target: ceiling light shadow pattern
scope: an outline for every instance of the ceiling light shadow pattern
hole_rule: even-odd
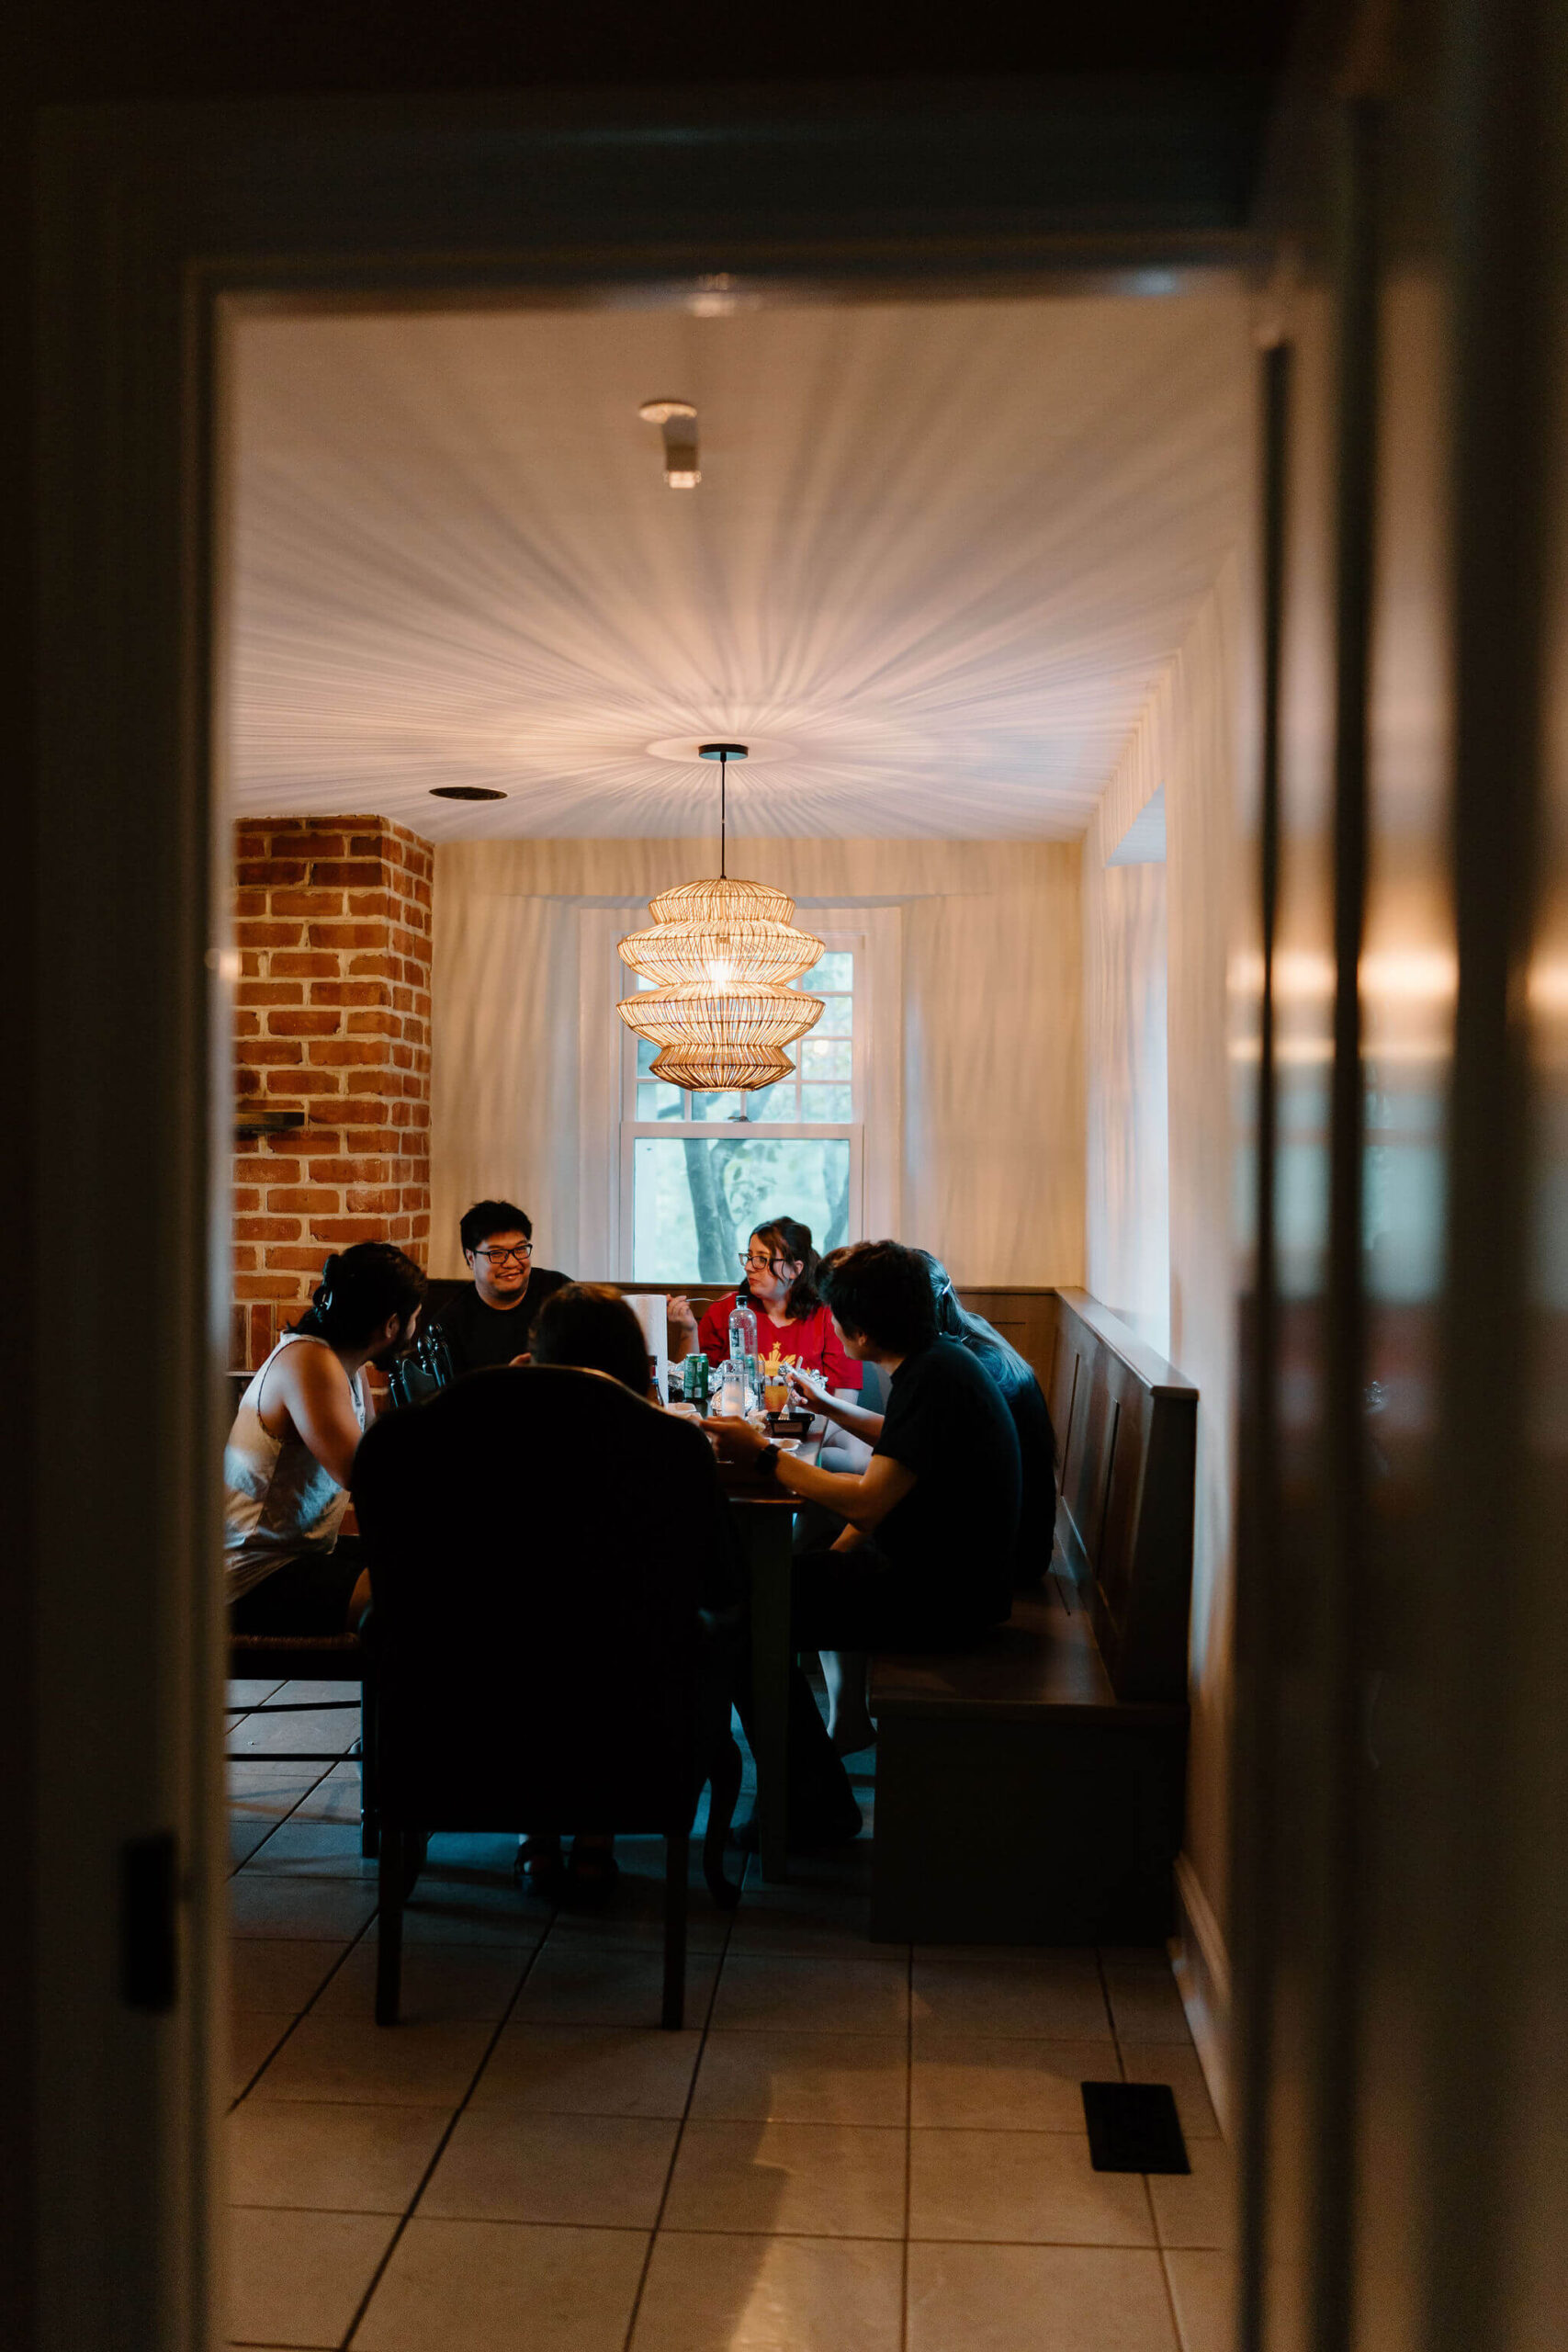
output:
[[[345,791],[443,835],[703,836],[711,804],[648,752],[651,741],[735,734],[790,747],[737,788],[737,827],[779,835],[1069,837],[1079,832],[1147,693],[1238,533],[1248,466],[1241,299],[1213,287],[1157,301],[1096,299],[769,309],[713,320],[666,311],[244,320],[237,328],[231,752],[239,806],[341,807]],[[682,383],[703,415],[703,492],[671,498],[637,413],[649,381]],[[505,792],[483,811],[431,801],[441,785]]]

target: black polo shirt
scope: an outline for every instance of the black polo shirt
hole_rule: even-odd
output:
[[[952,1618],[955,1629],[995,1623],[1010,1614],[1021,1501],[1021,1455],[1013,1420],[999,1388],[980,1364],[956,1341],[941,1339],[903,1362],[893,1374],[882,1433],[874,1449],[913,1472],[917,1484],[874,1530],[875,1546],[910,1587],[919,1587],[935,1611]]]
[[[534,1266],[520,1302],[510,1308],[493,1308],[480,1297],[477,1286],[471,1285],[452,1304],[442,1308],[435,1321],[449,1348],[456,1374],[507,1364],[530,1349],[532,1330],[538,1313],[546,1300],[572,1279],[560,1272]]]

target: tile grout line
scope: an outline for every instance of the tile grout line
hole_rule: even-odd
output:
[[[259,2083],[280,2049],[285,2049],[285,2044],[294,2039],[294,2031],[301,2021],[301,2018],[308,2018],[324,1991],[344,1964],[349,1954],[361,1943],[365,1943],[365,1939],[376,1918],[376,1912],[372,1912],[363,1928],[348,1939],[332,1965],[327,1970],[327,1973],[303,2007],[294,2013],[294,2023],[289,2024],[289,2032],[282,2035],[282,2040],[275,2043],[264,2059],[244,2086],[242,2092],[237,2090],[228,2105],[228,2114],[232,2114],[249,2097]],[[322,1775],[322,1781],[313,1781],[302,1797],[296,1797],[288,1811],[273,1823],[273,1829],[268,1831],[268,1838],[276,1830],[282,1830],[282,1824],[287,1820],[294,1820],[294,1814],[300,1809],[307,1797],[312,1797],[316,1791],[336,1770],[336,1764],[330,1764]],[[315,1936],[275,1936],[268,1938],[271,1943],[315,1943]],[[244,1863],[240,1863],[240,1867],[228,1872],[228,1884],[232,1884],[232,1880],[240,1876],[240,1870],[244,1870],[244,1866],[252,1860],[252,1856],[244,1856]],[[239,1940],[231,1928],[228,1937],[231,1946]],[[366,1884],[361,1879],[351,1879],[344,1884]],[[261,1846],[253,1850],[261,1853],[261,1848],[265,1846],[265,1836],[261,1841]],[[287,1684],[277,1684],[277,1689],[287,1689]],[[255,1940],[261,1940],[260,1937]]]
[[[541,1938],[531,1951],[504,2009],[484,2050],[460,2101],[454,2107],[446,2127],[407,2204],[340,2341],[342,2347],[351,2346],[404,2233],[442,2158],[505,2029],[513,2013],[524,1988],[559,1913],[554,1906]]]
[[[721,1978],[730,1951],[737,1908],[725,1915],[725,1932],[682,2114],[679,2119],[663,2186],[633,2297],[624,2343],[624,2352],[630,2352],[640,2313],[641,2305],[694,2094],[695,2086],[705,2052]],[[740,1881],[742,1902],[754,1860],[748,1857]]]
[[[1158,2254],[1160,2276],[1176,2352],[1182,2352],[1184,2337],[1176,2306],[1174,2293],[1159,2225],[1147,2175],[1140,2175],[1155,2246]],[[1096,1960],[1117,2057],[1118,2068],[1123,2081],[1127,2081],[1127,2067],[1102,1951],[1096,1946]]]

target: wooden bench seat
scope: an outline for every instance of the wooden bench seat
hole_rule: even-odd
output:
[[[1060,1294],[1051,1365],[1038,1367],[1052,1403],[1063,1492],[1055,1568],[1040,1596],[1019,1596],[1008,1623],[961,1653],[880,1657],[873,1665],[870,1705],[879,1725],[871,1933],[879,1941],[1157,1942],[1172,1927],[1172,1870],[1181,1841],[1188,1713],[1185,1699],[1196,1393],[1091,1299]]]

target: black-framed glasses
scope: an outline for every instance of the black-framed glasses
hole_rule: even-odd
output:
[[[499,1264],[510,1261],[522,1263],[531,1259],[533,1252],[531,1241],[500,1248],[482,1246],[476,1248],[473,1254]]]
[[[741,1253],[739,1261],[744,1271],[776,1271],[788,1261],[782,1259]]]

